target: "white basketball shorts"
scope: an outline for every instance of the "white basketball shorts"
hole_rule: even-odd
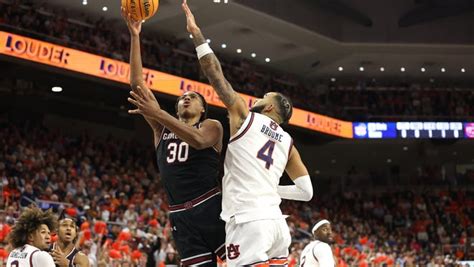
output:
[[[285,218],[275,219],[266,219],[247,222],[236,224],[233,218],[226,224],[226,250],[227,266],[254,266],[258,265],[283,266],[287,266],[287,260],[289,247],[291,243],[291,237]]]

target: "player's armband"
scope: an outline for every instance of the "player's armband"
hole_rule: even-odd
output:
[[[310,177],[309,175],[305,175],[297,178],[293,181],[296,185],[288,186],[278,186],[277,191],[281,198],[286,199],[305,201],[311,200],[313,195],[313,189]]]

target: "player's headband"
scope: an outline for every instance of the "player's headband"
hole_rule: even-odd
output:
[[[312,229],[312,233],[315,233],[322,225],[326,224],[330,224],[330,222],[328,220],[324,219],[322,220],[317,223],[316,224]]]

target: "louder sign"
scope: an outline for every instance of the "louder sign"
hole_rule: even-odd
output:
[[[4,52],[19,57],[27,59],[31,59],[34,61],[38,61],[43,62],[47,64],[58,66],[66,66],[68,63],[68,59],[70,55],[69,49],[55,45],[11,34],[3,35],[4,33],[2,31],[2,47],[4,44]]]
[[[128,63],[88,53],[62,46],[25,37],[18,35],[0,31],[0,54],[6,55],[67,70],[89,75],[126,84],[130,83],[129,82],[130,67]],[[176,96],[180,96],[184,91],[196,91],[201,93],[205,97],[209,104],[220,107],[224,107],[217,94],[210,85],[194,81],[154,70],[144,68],[143,73],[144,79],[149,88],[158,92]],[[351,122],[343,121],[300,109],[294,108],[293,115],[289,124],[328,134],[346,138],[353,138]],[[256,97],[240,94],[250,108],[255,101]]]

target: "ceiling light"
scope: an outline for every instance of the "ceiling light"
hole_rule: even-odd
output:
[[[389,157],[387,160],[387,163],[391,163],[392,161]]]
[[[461,68],[461,72],[465,73],[466,71],[466,69],[465,68]]]
[[[343,67],[339,66],[341,67],[338,67],[338,71],[343,71]]]
[[[441,72],[446,72],[446,70],[443,66],[441,69]]]
[[[256,53],[252,53],[251,56],[251,57],[255,58],[256,57]]]
[[[228,46],[225,44],[223,44],[220,46],[224,49]]]
[[[335,82],[336,80],[336,78],[331,78],[331,80],[330,78],[331,82]]]
[[[359,67],[359,71],[363,72],[364,71],[364,67],[360,66],[362,67]]]
[[[265,58],[265,60],[267,63],[271,61],[270,58],[266,57],[268,58]]]
[[[82,3],[82,5],[87,5],[88,4],[86,0],[84,0]]]
[[[380,67],[380,71],[383,72],[385,71],[385,68],[384,67]]]
[[[401,69],[401,72],[405,72],[406,71],[405,67],[401,67],[400,71]]]
[[[106,6],[105,5],[102,9],[104,12],[108,10],[108,7]]]
[[[53,91],[51,92],[62,92],[63,88],[62,90],[62,87],[56,86],[54,88],[53,86],[51,90]]]
[[[425,72],[426,70],[423,66],[421,69],[421,72]]]
[[[242,54],[242,50],[240,48],[235,51],[240,54],[241,52]]]

